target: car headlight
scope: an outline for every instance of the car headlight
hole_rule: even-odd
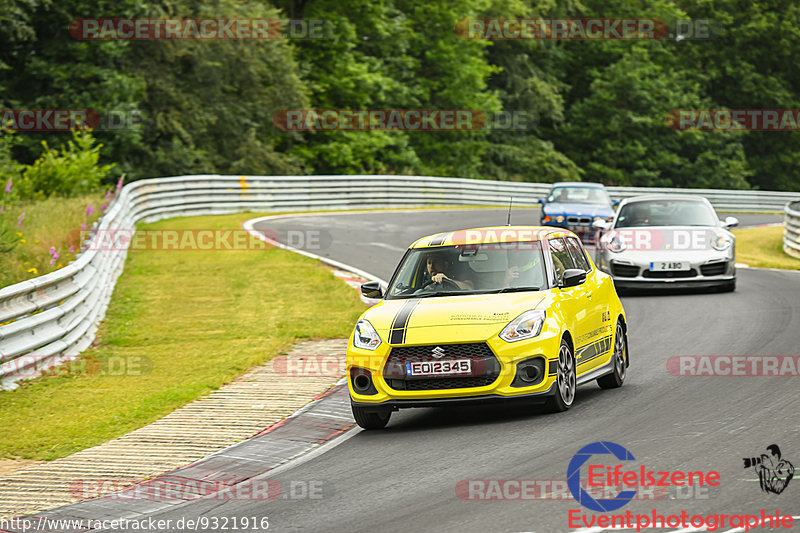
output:
[[[382,342],[380,337],[372,325],[366,320],[362,319],[357,322],[353,336],[353,342],[356,347],[369,350],[375,350]]]
[[[523,313],[508,324],[501,332],[499,336],[504,340],[508,342],[512,342],[535,337],[541,332],[546,314],[544,310],[531,310]]]
[[[564,220],[564,216],[559,215],[559,216],[556,217],[556,222],[558,223],[562,223]]]
[[[615,232],[608,234],[605,240],[605,246],[608,251],[615,253],[623,252],[626,248],[624,241],[620,238],[619,234]]]
[[[732,244],[733,240],[730,236],[723,234],[719,234],[716,238],[712,244],[713,248],[719,251],[723,251],[729,248]]]

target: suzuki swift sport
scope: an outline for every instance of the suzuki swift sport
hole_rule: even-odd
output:
[[[542,400],[550,411],[564,411],[573,404],[577,386],[595,379],[603,389],[622,386],[629,365],[625,313],[610,276],[595,267],[575,233],[550,227],[507,226],[464,230],[425,237],[411,244],[383,293],[378,281],[361,285],[364,297],[381,300],[361,316],[348,343],[346,371],[354,419],[364,429],[380,429],[388,423],[391,413],[401,408],[522,398]]]

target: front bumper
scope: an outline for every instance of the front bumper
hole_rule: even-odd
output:
[[[712,288],[724,286],[736,280],[734,276],[728,278],[706,279],[687,281],[674,280],[657,282],[647,281],[630,281],[626,279],[614,279],[615,288],[626,289],[657,290],[686,289],[691,289]]]
[[[509,343],[497,337],[484,341],[499,364],[496,379],[488,385],[457,388],[445,388],[414,390],[399,390],[391,386],[390,381],[394,384],[392,369],[397,369],[389,360],[392,347],[385,343],[377,348],[376,353],[356,348],[350,342],[347,353],[346,373],[350,395],[353,405],[395,409],[457,403],[470,403],[502,400],[511,398],[545,396],[551,392],[556,379],[556,364],[560,343],[560,332],[545,329],[535,339]],[[541,381],[531,386],[520,386],[516,381],[518,363],[537,357],[544,359],[544,371]],[[370,372],[376,394],[359,394],[354,390],[351,372],[360,369]],[[436,344],[433,339],[424,346]],[[450,343],[443,343],[438,345],[446,348]]]
[[[371,402],[362,402],[353,400],[351,395],[351,403],[355,406],[363,408],[375,408],[375,410],[387,410],[385,409],[397,410],[404,408],[435,407],[457,405],[475,405],[499,403],[510,401],[517,401],[521,399],[544,400],[555,393],[555,382],[552,382],[549,390],[506,396],[495,394],[490,394],[475,396],[444,398],[416,399],[409,399],[389,400],[382,402],[375,403]]]
[[[645,289],[709,288],[723,286],[736,280],[735,254],[722,252],[715,254],[702,253],[649,256],[645,254],[622,253],[616,254],[598,249],[597,263],[600,269],[611,275],[616,288],[632,289],[636,288]],[[655,272],[650,270],[652,261],[675,261],[688,262],[689,271]]]

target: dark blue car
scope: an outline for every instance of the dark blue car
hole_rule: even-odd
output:
[[[592,227],[593,221],[599,218],[605,221],[612,221],[615,213],[614,207],[619,201],[612,201],[603,184],[586,182],[560,182],[554,184],[548,196],[539,200],[542,205],[540,224],[566,228],[581,236],[582,240],[587,243],[595,243],[596,232]]]

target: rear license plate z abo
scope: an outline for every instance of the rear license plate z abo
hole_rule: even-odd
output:
[[[661,261],[657,262],[650,262],[650,271],[685,271],[690,270],[689,263],[687,262],[666,262]]]
[[[419,362],[406,362],[406,374],[409,376],[423,376],[460,375],[471,374],[471,360],[467,359],[461,359],[463,360],[443,361]]]

